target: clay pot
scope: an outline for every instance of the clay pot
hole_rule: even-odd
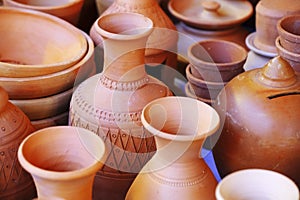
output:
[[[50,1],[32,0],[3,0],[3,2],[4,6],[20,8],[27,9],[35,10],[47,13],[53,15],[69,22],[76,26],[79,18],[84,1],[85,0],[54,0]]]
[[[107,161],[102,170],[97,173],[94,186],[94,199],[124,199],[128,189],[139,171],[152,156],[156,149],[153,136],[146,134],[140,121],[140,117],[143,107],[149,102],[157,98],[168,96],[173,94],[168,87],[158,80],[148,75],[145,70],[145,52],[146,42],[152,31],[153,25],[152,21],[148,18],[138,13],[113,13],[102,16],[98,21],[98,31],[104,39],[104,68],[102,72],[93,76],[82,83],[78,87],[73,93],[70,105],[69,125],[83,127],[93,131],[105,141],[108,153]]]
[[[288,16],[284,17],[278,21],[277,25],[277,29],[280,39],[280,43],[284,49],[297,54],[300,54],[300,15],[290,15],[292,16]]]
[[[50,198],[82,200],[83,199],[92,199],[92,186],[96,172],[103,166],[103,162],[105,158],[105,146],[103,141],[95,134],[85,129],[76,127],[64,126],[59,126],[55,127],[51,127],[39,130],[25,138],[18,149],[18,158],[23,168],[31,174],[34,180],[37,190],[38,199]]]
[[[144,107],[142,114],[142,122],[145,128],[149,133],[154,135],[157,146],[157,151],[150,161],[144,167],[134,181],[129,190],[126,196],[126,200],[132,200],[143,199],[147,200],[154,199],[160,200],[165,199],[187,199],[191,200],[196,199],[215,199],[214,194],[217,182],[209,167],[202,158],[199,158],[199,152],[206,137],[215,133],[219,126],[219,117],[217,113],[213,108],[202,102],[186,97],[165,97],[153,101]]]
[[[8,95],[4,89],[0,87],[0,153],[1,166],[0,177],[1,177],[0,182],[0,200],[23,199],[31,199],[36,196],[36,192],[33,181],[29,174],[23,170],[19,163],[17,159],[17,150],[21,141],[35,130],[27,116],[17,107],[8,101]]]
[[[57,115],[42,119],[36,120],[31,120],[31,122],[35,129],[38,130],[45,128],[51,127],[54,126],[64,126],[68,125],[69,113],[67,110],[66,112]]]
[[[257,4],[255,8],[256,14],[256,20],[255,24],[256,28],[254,43],[257,48],[264,51],[273,53],[277,53],[275,43],[276,38],[278,37],[277,26],[278,21],[282,18],[289,15],[293,15],[300,14],[300,1],[296,0],[289,0],[285,1],[279,0],[260,0]]]
[[[47,14],[25,9],[8,7],[0,7],[0,36],[2,41],[0,45],[1,54],[0,61],[0,76],[3,77],[13,78],[18,77],[30,77],[46,75],[67,69],[80,61],[85,55],[88,47],[86,39],[79,29],[78,29],[61,19]]]
[[[300,140],[298,139],[300,111],[299,103],[300,101],[300,80],[289,63],[279,56],[277,56],[269,61],[264,67],[244,72],[231,80],[220,93],[214,107],[218,112],[220,116],[224,116],[221,123],[224,125],[219,138],[213,149],[213,153],[217,167],[221,177],[238,170],[252,168],[259,168],[273,170],[281,173],[287,176],[297,183],[298,187],[300,186],[300,176],[299,172],[300,164]]]
[[[8,93],[11,100],[22,99],[28,99],[39,98],[53,95],[68,90],[73,87],[77,85],[88,77],[93,72],[95,68],[94,55],[94,46],[93,42],[89,36],[82,31],[88,43],[88,50],[84,57],[80,61],[74,65],[64,70],[57,72],[51,74],[31,77],[14,78],[6,77],[0,77],[0,84]]]
[[[247,51],[241,46],[235,43],[223,40],[204,40],[191,45],[188,49],[188,56],[192,73],[195,77],[200,78],[206,81],[217,82],[227,82],[237,75],[244,71],[243,66],[246,60],[247,56]]]
[[[248,169],[246,170],[241,170],[228,175],[218,183],[216,190],[216,196],[217,200],[236,199],[273,199],[284,200],[288,199],[291,200],[299,200],[299,190],[295,183],[287,177],[279,173],[270,170],[258,169]]]

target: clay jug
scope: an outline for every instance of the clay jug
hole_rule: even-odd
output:
[[[157,151],[150,161],[144,167],[134,181],[129,190],[126,196],[126,200],[140,200],[138,199],[150,200],[154,199],[159,200],[171,199],[175,200],[184,199],[192,200],[201,199],[215,199],[215,189],[217,185],[217,181],[210,169],[203,159],[199,157],[202,146],[207,136],[214,134],[219,126],[219,117],[216,111],[210,106],[200,101],[187,97],[164,97],[153,101],[144,107],[142,114],[142,122],[145,128],[149,133],[154,135],[157,146]]]
[[[34,198],[36,196],[36,192],[33,181],[31,177],[27,172],[23,170],[19,163],[17,159],[17,150],[20,144],[25,137],[34,131],[34,128],[30,122],[27,116],[15,105],[8,101],[8,95],[6,91],[0,86],[0,152],[0,200],[9,200],[16,199],[25,200]]]
[[[299,121],[300,117],[300,77],[296,75],[292,67],[281,57],[278,56],[270,60],[263,68],[247,71],[239,75],[230,81],[219,94],[215,107],[219,114],[225,118],[221,120],[224,125],[219,138],[213,150],[216,165],[222,178],[229,173],[242,169],[253,168],[259,168],[273,170],[282,173],[290,178],[300,186],[300,144],[299,135],[300,125]]]
[[[147,74],[145,70],[145,48],[147,39],[152,31],[153,25],[152,21],[148,18],[140,14],[134,13],[113,13],[101,17],[98,21],[98,31],[104,39],[104,68],[102,72],[88,79],[79,85],[72,95],[70,106],[69,124],[73,126],[78,126],[86,128],[94,132],[105,141],[108,153],[107,160],[102,170],[97,173],[94,186],[94,195],[95,199],[124,199],[127,191],[137,174],[144,165],[152,156],[156,149],[154,137],[144,132],[143,127],[140,121],[140,116],[143,108],[146,104],[154,99],[166,96],[172,95],[172,92],[160,81]]]

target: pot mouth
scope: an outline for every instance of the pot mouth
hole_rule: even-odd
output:
[[[280,19],[277,24],[277,29],[278,33],[282,38],[295,43],[300,43],[300,15],[289,15],[291,16],[287,16]]]

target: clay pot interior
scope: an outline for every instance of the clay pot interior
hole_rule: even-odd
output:
[[[47,14],[24,9],[7,7],[0,7],[0,36],[2,41],[0,44],[1,55],[0,60],[0,76],[5,77],[30,77],[50,74],[64,70],[78,63],[85,55],[88,47],[86,39],[80,30],[61,19]]]
[[[266,199],[270,199],[287,200],[285,199],[294,200],[299,200],[299,191],[295,183],[287,177],[279,173],[270,170],[258,169],[247,169],[234,172],[224,177],[219,183],[216,189],[216,196],[217,200],[225,200],[229,199],[234,200],[242,199],[247,200]]]
[[[241,46],[235,43],[223,40],[204,40],[194,44],[189,47],[188,52],[188,58],[191,64],[191,70],[193,75],[206,81],[221,82],[227,82],[240,73],[244,71],[243,66],[246,61],[247,57],[247,51]]]

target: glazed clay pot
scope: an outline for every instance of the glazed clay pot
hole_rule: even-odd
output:
[[[78,126],[86,128],[94,132],[105,141],[108,153],[108,157],[104,167],[96,175],[94,187],[94,195],[95,199],[124,199],[128,189],[139,171],[155,152],[156,148],[153,136],[145,133],[140,120],[140,116],[143,108],[147,103],[157,98],[168,96],[173,94],[168,87],[158,80],[148,75],[145,70],[145,50],[146,42],[153,28],[153,24],[150,19],[140,14],[134,13],[113,13],[102,16],[98,21],[98,31],[104,39],[104,71],[89,78],[78,86],[72,96],[70,107],[69,124],[73,126]]]
[[[299,172],[300,164],[300,141],[298,135],[300,128],[299,120],[300,116],[300,81],[290,64],[279,56],[277,56],[269,61],[263,68],[256,69],[244,72],[233,79],[228,83],[220,93],[214,107],[223,118],[221,123],[224,123],[220,136],[213,150],[216,165],[221,177],[238,170],[250,168],[259,168],[273,170],[281,173],[287,176],[297,183],[298,187],[300,186],[300,176]]]
[[[92,189],[94,178],[96,173],[103,165],[105,157],[105,146],[103,141],[96,135],[92,132],[82,128],[67,126],[56,126],[39,130],[26,137],[20,145],[18,152],[18,158],[23,168],[31,174],[34,180],[37,191],[38,199],[68,199],[81,200],[85,199],[90,200],[92,199]]]
[[[1,87],[0,88],[0,154],[1,165],[0,178],[0,200],[7,200],[16,199],[25,200],[34,198],[36,196],[36,192],[33,181],[29,174],[23,170],[17,159],[17,150],[22,140],[30,134],[35,130],[28,118],[19,108],[8,101],[8,95],[6,91]]]
[[[196,200],[197,199],[215,199],[214,194],[217,182],[209,167],[202,158],[199,158],[199,152],[206,137],[215,133],[219,126],[219,117],[216,111],[211,107],[204,103],[197,100],[186,97],[165,97],[153,101],[144,107],[142,115],[142,122],[146,130],[154,135],[157,146],[157,151],[150,161],[144,167],[134,181],[129,190],[126,196],[126,200],[136,200],[141,199],[150,200],[154,199],[158,200],[171,199],[177,200],[182,199]]]

